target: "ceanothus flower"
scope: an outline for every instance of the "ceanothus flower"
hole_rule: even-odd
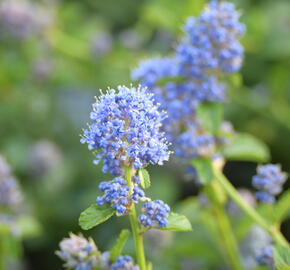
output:
[[[45,27],[49,25],[52,21],[52,17],[50,13],[45,8],[41,7],[36,4],[26,0],[3,0],[0,4],[0,27],[1,39],[4,37],[20,39],[24,39],[39,33]]]
[[[56,251],[56,255],[60,257],[66,263],[63,265],[69,269],[78,270],[93,270],[96,266],[100,264],[101,260],[101,255],[98,250],[94,242],[91,238],[88,241],[86,238],[70,233],[70,237],[63,239],[60,243],[60,250]]]
[[[0,156],[0,207],[4,207],[15,208],[21,203],[22,199],[22,194],[20,190],[20,188],[16,179],[12,176],[11,171],[9,166],[4,158],[5,157]]]
[[[208,133],[202,132],[195,126],[194,127],[179,135],[176,140],[175,145],[176,143],[175,154],[179,157],[185,159],[191,159],[201,157],[211,157],[214,155],[216,146],[216,137]]]
[[[223,102],[225,99],[225,85],[219,80],[222,76],[239,70],[243,59],[243,49],[239,41],[245,30],[244,25],[239,22],[240,15],[232,3],[212,1],[198,18],[189,18],[185,26],[185,36],[178,45],[173,56],[160,58],[150,59],[140,62],[139,66],[132,72],[132,78],[139,81],[142,86],[147,86],[150,91],[154,93],[156,101],[161,104],[161,109],[168,111],[168,118],[164,120],[163,130],[166,132],[167,139],[173,144],[174,152],[181,156],[181,150],[185,144],[185,137],[192,140],[187,144],[191,144],[191,148],[196,142],[195,137],[191,139],[188,132],[192,132],[193,126],[197,123],[196,114],[196,109],[201,103],[208,102]]]
[[[121,177],[115,177],[112,181],[108,182],[101,182],[99,185],[99,190],[105,193],[101,196],[97,197],[96,201],[98,205],[102,205],[107,202],[110,203],[113,208],[117,211],[117,215],[123,215],[127,214],[129,206],[133,203],[137,203],[140,199],[144,197],[145,195],[144,191],[136,185],[133,187],[133,191],[130,197],[130,188],[127,184],[126,180]]]
[[[154,58],[141,61],[138,67],[132,71],[132,79],[135,80],[140,80],[141,85],[148,88],[155,87],[161,79],[174,77],[178,75],[178,71],[177,64],[174,58],[165,57],[163,58]]]
[[[90,150],[96,150],[96,157],[95,164],[103,160],[103,172],[110,172],[116,175],[123,175],[122,166],[129,166],[135,169],[139,169],[144,167],[151,163],[162,165],[169,157],[168,144],[163,134],[160,129],[162,120],[166,117],[166,113],[158,111],[158,105],[154,104],[153,96],[143,88],[128,88],[124,86],[119,86],[117,91],[113,89],[108,90],[107,94],[102,94],[93,105],[93,111],[90,115],[91,122],[88,127],[84,132],[83,138],[81,140],[82,143],[87,143]]]
[[[147,227],[166,227],[168,223],[168,218],[170,210],[170,207],[162,201],[160,200],[154,200],[156,201],[152,201],[144,203],[142,209],[142,213],[138,218],[140,223],[146,228]]]
[[[267,266],[274,269],[274,260],[273,255],[274,257],[273,251],[273,247],[271,246],[267,246],[263,248],[260,253],[256,256],[256,260],[259,265],[263,266]]]
[[[253,186],[257,188],[260,191],[256,193],[256,195],[257,199],[265,203],[271,203],[275,202],[275,196],[279,194],[282,190],[283,187],[282,187],[287,178],[287,174],[281,171],[281,167],[280,165],[270,164],[266,164],[268,165],[264,165],[258,166],[257,171],[257,175],[254,176],[252,180]]]
[[[115,263],[111,265],[111,270],[139,270],[139,268],[136,264],[135,266],[133,259],[130,256],[126,255],[125,256],[121,256],[117,257],[117,258]]]
[[[182,71],[187,73],[196,78],[202,78],[209,71],[216,70],[222,73],[229,73],[236,72],[240,69],[243,58],[243,48],[239,41],[245,30],[245,26],[239,22],[240,13],[236,10],[234,4],[227,2],[219,2],[214,0],[209,3],[207,7],[198,18],[189,17],[184,28],[186,34],[184,39],[177,48],[177,57],[181,62]]]

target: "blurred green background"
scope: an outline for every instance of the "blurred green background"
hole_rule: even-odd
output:
[[[6,37],[0,38],[0,153],[7,158],[25,193],[25,202],[31,213],[37,218],[41,227],[38,234],[24,241],[24,261],[27,269],[62,269],[62,263],[54,254],[60,240],[67,235],[69,231],[79,232],[80,228],[77,223],[79,213],[89,205],[94,202],[98,192],[98,183],[111,177],[101,173],[100,166],[92,165],[93,155],[79,141],[83,126],[85,127],[94,98],[100,88],[115,87],[120,84],[130,84],[130,70],[136,66],[140,60],[172,52],[178,39],[182,34],[181,26],[189,15],[198,15],[206,1],[200,0],[85,0],[79,1],[65,0],[31,2],[41,6],[50,16],[49,25],[37,33],[26,38]],[[242,73],[243,87],[228,90],[228,101],[225,105],[227,119],[232,122],[236,130],[248,132],[260,138],[270,146],[273,162],[282,164],[283,170],[290,172],[290,0],[240,0],[235,2],[242,12],[241,20],[247,25],[247,33],[242,41],[246,52]],[[184,198],[197,193],[193,183],[184,181],[182,171],[174,163],[163,167],[150,167],[152,182],[151,194],[154,199],[160,198],[172,205],[178,205]],[[125,218],[114,219],[84,234],[93,236],[101,251],[110,247],[121,228],[128,225]],[[226,173],[237,186],[250,187],[250,180],[255,171],[255,164],[242,162],[228,163],[225,169]],[[187,252],[177,245],[176,252],[179,259],[186,261],[181,255]],[[289,223],[283,225],[284,232],[289,234]],[[166,262],[162,267],[157,262],[156,269],[166,269]],[[175,269],[194,269],[185,267]],[[1,34],[7,30],[1,28]],[[42,16],[36,12],[35,16]]]

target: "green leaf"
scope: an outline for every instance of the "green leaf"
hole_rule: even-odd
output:
[[[138,173],[140,180],[141,187],[145,189],[149,188],[151,184],[150,177],[150,176],[147,170],[145,169],[140,169],[138,172]]]
[[[198,106],[197,111],[197,118],[205,129],[212,134],[216,135],[219,131],[220,127],[223,117],[223,110],[221,104],[217,103],[209,102],[205,103],[203,103]]]
[[[21,233],[21,236],[24,238],[28,238],[38,236],[42,231],[41,225],[40,224],[33,216],[23,215],[24,216],[20,216],[17,220],[16,219],[17,225]]]
[[[112,207],[106,206],[100,206],[96,204],[91,205],[91,206],[81,213],[79,220],[79,225],[80,225],[82,229],[87,230],[92,228],[102,223],[107,220],[116,212]]]
[[[181,215],[176,213],[170,212],[168,219],[168,223],[166,227],[160,228],[161,230],[178,231],[191,231],[192,229],[191,223],[189,221],[184,215]]]
[[[185,77],[174,76],[176,77],[167,77],[160,79],[157,83],[158,86],[163,86],[167,84],[168,83],[181,83],[187,80],[186,79]]]
[[[240,73],[234,73],[229,76],[228,77],[228,81],[232,87],[237,88],[241,87],[243,83],[243,79]]]
[[[289,270],[290,268],[290,250],[288,247],[282,246],[278,246],[274,248],[274,259],[275,265],[278,270]]]
[[[121,255],[122,251],[124,246],[127,241],[130,234],[129,230],[125,229],[123,230],[122,230],[116,242],[116,243],[112,249],[111,248],[110,254],[110,258],[112,262],[115,262],[116,258],[120,255]]]
[[[199,180],[202,184],[206,184],[210,183],[213,179],[214,178],[214,174],[212,165],[212,161],[210,159],[202,158],[197,158],[192,160],[192,165],[197,171],[197,175],[198,173]]]
[[[260,162],[265,162],[269,160],[270,156],[268,147],[264,143],[253,136],[245,133],[237,134],[232,140],[227,144],[223,147],[222,152],[225,158],[229,160],[249,161]]]
[[[274,218],[274,222],[279,223],[283,222],[282,221],[290,216],[290,189],[287,189],[289,190],[285,191],[277,202],[274,207],[274,214],[275,212]]]

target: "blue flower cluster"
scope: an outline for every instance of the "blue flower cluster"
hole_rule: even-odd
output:
[[[42,29],[50,24],[52,20],[52,16],[46,9],[42,7],[32,3],[26,0],[3,0],[0,4],[0,27],[1,39],[5,38],[9,38],[24,39],[39,33]]]
[[[125,256],[121,256],[117,257],[116,262],[111,266],[111,270],[139,270],[139,268],[136,264],[135,266],[133,259],[130,256],[126,255]]]
[[[281,167],[280,165],[270,164],[266,164],[268,165],[264,165],[258,166],[257,171],[257,175],[254,176],[252,180],[253,186],[257,188],[260,191],[256,193],[256,195],[257,199],[265,203],[271,203],[275,202],[275,196],[279,194],[282,190],[282,187],[287,178],[287,174],[281,171]]]
[[[9,166],[4,158],[5,157],[0,156],[0,207],[8,207],[11,209],[17,208],[21,202],[22,200],[22,194],[20,190],[20,188],[16,179],[11,175],[11,171]]]
[[[210,2],[207,7],[198,18],[190,17],[187,21],[185,27],[186,36],[179,46],[177,48],[177,56],[183,64],[182,67],[182,72],[185,72],[197,78],[203,78],[208,71],[216,70],[222,73],[230,73],[238,71],[240,69],[243,57],[243,48],[239,42],[239,40],[245,31],[244,25],[239,22],[240,13],[235,10],[235,6],[231,3],[227,2],[219,2],[214,0]]]
[[[154,200],[156,201],[152,201],[144,203],[142,209],[142,213],[139,217],[139,221],[145,228],[148,227],[166,227],[168,223],[168,218],[170,210],[170,207],[162,201],[160,200]]]
[[[91,239],[88,240],[81,236],[76,235],[71,233],[69,238],[63,239],[60,243],[60,250],[56,251],[56,255],[66,262],[65,263],[64,266],[69,269],[80,270],[93,270],[96,266],[100,264],[101,257],[93,240]]]
[[[259,265],[264,266],[273,267],[274,265],[273,252],[273,248],[270,246],[266,246],[268,247],[264,247],[259,255],[256,256],[256,260]]]
[[[93,239],[89,238],[88,240],[81,235],[76,235],[70,232],[70,237],[63,239],[60,243],[60,250],[55,252],[58,257],[65,261],[64,267],[68,269],[79,270],[107,269],[116,270],[139,270],[138,266],[134,264],[133,259],[129,256],[118,256],[114,264],[110,259],[110,252],[101,253],[98,249]]]
[[[137,203],[140,199],[144,197],[145,195],[144,191],[136,185],[134,186],[132,195],[130,197],[130,188],[127,184],[126,180],[121,177],[115,177],[112,181],[108,182],[100,182],[99,187],[100,191],[104,192],[104,195],[97,197],[97,204],[102,205],[107,202],[110,203],[113,208],[117,211],[117,215],[123,215],[127,214],[127,210],[128,210],[132,202]]]
[[[164,125],[163,130],[166,131],[167,139],[173,143],[174,150],[177,155],[192,157],[192,154],[183,153],[184,148],[188,149],[188,153],[195,153],[199,151],[198,146],[204,147],[205,141],[210,145],[214,144],[213,139],[208,136],[197,136],[198,131],[192,133],[192,129],[199,128],[196,117],[196,109],[198,105],[204,102],[222,102],[225,98],[225,85],[218,79],[229,73],[236,72],[240,69],[243,58],[243,48],[239,41],[245,30],[244,25],[239,22],[240,13],[235,10],[234,4],[226,2],[211,1],[199,17],[196,18],[190,17],[187,21],[184,28],[185,32],[185,36],[178,45],[174,55],[170,58],[166,57],[146,60],[141,62],[137,68],[132,72],[132,78],[139,81],[141,85],[149,87],[149,90],[155,94],[155,100],[162,105],[160,107],[168,112],[168,118],[164,120]],[[179,150],[175,148],[180,144]]]
[[[169,158],[168,144],[160,130],[162,120],[166,117],[166,114],[158,111],[158,106],[154,104],[152,94],[147,93],[144,88],[130,88],[119,86],[117,91],[111,89],[106,94],[102,94],[93,107],[93,111],[90,116],[92,122],[85,131],[81,143],[87,143],[90,150],[97,150],[96,159],[96,163],[103,160],[103,172],[110,172],[116,175],[123,175],[122,166],[129,166],[135,169],[139,169],[149,164],[161,164]]]
[[[194,128],[193,128],[181,134],[176,140],[176,145],[175,154],[180,157],[187,159],[191,159],[196,158],[201,156],[204,157],[212,157],[215,152],[216,146],[216,137],[208,133],[198,133],[198,129]]]

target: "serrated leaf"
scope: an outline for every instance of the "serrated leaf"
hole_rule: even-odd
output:
[[[140,169],[138,172],[139,177],[140,179],[140,183],[141,187],[145,189],[149,188],[151,184],[150,177],[150,176],[147,170],[145,169]]]
[[[159,228],[162,230],[177,231],[191,231],[192,229],[191,223],[189,221],[184,215],[181,215],[176,213],[170,212],[168,219],[168,223],[166,227]]]
[[[214,174],[212,165],[212,161],[210,159],[202,158],[197,158],[192,160],[192,166],[196,169],[199,179],[199,180],[202,184],[206,184],[210,183],[213,179],[214,178]]]
[[[287,189],[289,190],[285,191],[277,202],[274,207],[274,214],[275,212],[274,218],[274,222],[279,223],[283,222],[282,221],[290,216],[290,189]]]
[[[120,255],[121,255],[122,251],[124,246],[127,241],[130,234],[129,230],[125,229],[121,231],[115,245],[114,246],[111,250],[110,253],[110,258],[112,262],[115,262],[116,258]]]
[[[216,135],[219,131],[220,127],[223,117],[223,110],[221,104],[217,103],[210,102],[206,102],[199,105],[197,109],[197,118],[201,124],[206,130],[212,134]]]
[[[116,212],[112,207],[108,206],[100,206],[96,204],[93,204],[88,208],[84,211],[81,214],[79,218],[79,225],[80,225],[82,229],[87,230],[92,228],[102,223],[107,220]]]
[[[274,259],[275,265],[278,270],[289,270],[290,268],[290,248],[288,247],[282,246],[278,246],[274,248]]]
[[[268,147],[264,143],[253,136],[245,133],[237,134],[232,140],[222,148],[222,153],[226,159],[231,160],[248,161],[261,162],[265,162],[269,160],[270,156]]]

